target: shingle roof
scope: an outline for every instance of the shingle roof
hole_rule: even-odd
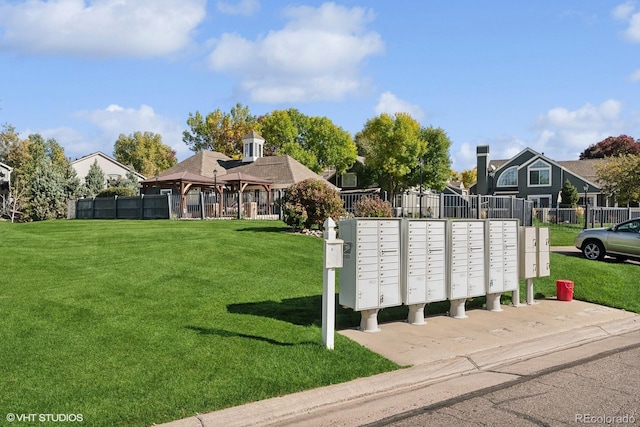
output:
[[[207,177],[213,178],[213,169],[218,170],[217,175],[223,175],[228,172],[224,165],[227,161],[231,161],[232,159],[224,154],[218,152],[206,151],[201,151],[183,161],[159,174],[160,177],[178,172],[188,172]]]
[[[253,162],[244,164],[232,169],[233,172],[241,172],[273,182],[272,188],[286,188],[293,184],[310,178],[324,180],[323,178],[306,167],[299,162],[288,155],[282,156],[270,156],[262,157]]]
[[[557,161],[557,163],[571,172],[592,182],[598,182],[597,175],[597,170],[596,166],[606,160],[604,159],[587,159],[583,160],[563,161]]]
[[[214,168],[218,171],[217,176],[221,177],[226,174],[235,173],[243,173],[272,183],[271,188],[276,189],[286,188],[294,184],[310,178],[323,180],[333,187],[334,186],[299,162],[288,155],[280,156],[266,156],[249,163],[244,163],[239,160],[234,160],[220,152],[201,151],[168,169],[162,172],[159,177],[180,172],[188,172],[212,178]]]

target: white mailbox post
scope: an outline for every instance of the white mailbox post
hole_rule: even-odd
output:
[[[485,225],[483,220],[454,220],[449,222],[449,235],[450,241],[449,256],[449,285],[450,315],[455,318],[466,318],[465,309],[466,299],[486,294],[486,274]]]
[[[502,311],[500,304],[500,300],[502,292],[514,291],[519,288],[518,263],[518,220],[506,220],[488,220],[486,223],[487,231],[487,245],[489,253],[488,284],[486,291],[487,309],[491,311]]]
[[[330,217],[324,223],[324,243],[323,258],[324,262],[323,275],[322,332],[323,342],[328,349],[334,349],[335,327],[335,268],[341,268],[343,264],[342,254],[343,250],[343,241],[336,238],[335,223]]]
[[[400,276],[400,231],[401,219],[392,219],[356,218],[339,221],[340,237],[344,241],[343,266],[340,277],[340,285],[339,300],[340,304],[361,312],[361,330],[368,332],[378,332],[377,314],[381,308],[401,305]]]
[[[408,322],[415,325],[424,325],[424,308],[426,303],[442,301],[447,300],[446,283],[447,248],[446,237],[447,220],[433,219],[408,219],[403,222],[402,236],[403,240],[402,257],[402,279],[403,303],[409,307]]]

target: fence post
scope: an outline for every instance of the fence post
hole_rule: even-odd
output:
[[[445,199],[444,193],[440,193],[439,196],[439,218],[444,218],[444,197]]]
[[[204,207],[204,200],[203,193],[200,189],[199,193],[199,197],[200,213],[200,219],[204,219],[205,218]]]

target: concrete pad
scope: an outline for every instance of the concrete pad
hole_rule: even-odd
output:
[[[567,344],[574,345],[582,341],[606,336],[616,330],[633,330],[638,324],[640,318],[637,314],[575,300],[569,302],[554,299],[536,300],[537,304],[515,307],[502,305],[502,312],[493,312],[481,309],[467,310],[467,319],[456,319],[442,315],[426,318],[426,324],[419,326],[411,325],[405,322],[394,322],[379,325],[380,332],[368,333],[353,329],[338,332],[375,352],[403,366],[411,366],[449,358],[465,356],[484,351],[531,342],[526,351],[535,350],[536,345],[533,340],[593,326],[594,329],[559,336],[545,344],[552,350]],[[596,327],[615,320],[625,320],[629,323],[612,327],[611,332]],[[510,357],[515,359],[527,356],[525,351],[512,353]],[[480,358],[480,363],[489,364],[487,358]]]

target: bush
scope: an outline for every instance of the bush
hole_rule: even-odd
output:
[[[118,196],[122,197],[131,196],[135,196],[137,191],[131,188],[121,187],[109,187],[99,192],[96,197],[111,197]]]
[[[355,216],[360,217],[392,217],[392,207],[390,202],[384,201],[377,196],[371,197],[363,197],[357,201],[354,207]]]
[[[310,229],[315,226],[322,230],[324,221],[331,216],[336,222],[338,218],[345,215],[343,203],[338,191],[334,189],[324,181],[316,179],[307,179],[288,188],[282,200],[283,219],[286,224],[297,230],[302,229]]]

